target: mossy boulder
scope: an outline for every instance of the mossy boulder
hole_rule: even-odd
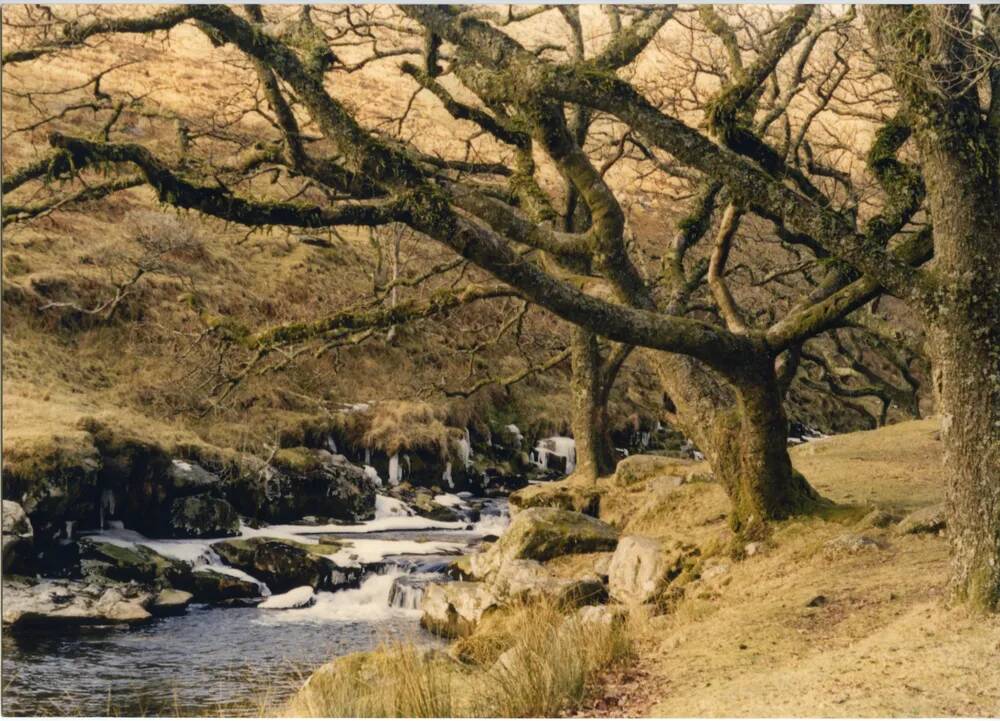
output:
[[[240,520],[236,511],[227,501],[204,494],[174,499],[171,505],[166,526],[172,538],[215,538],[240,535]]]
[[[227,500],[242,514],[268,522],[287,522],[299,520],[308,515],[354,522],[373,518],[375,503],[375,487],[373,481],[365,475],[363,469],[348,462],[345,458],[323,450],[296,447],[279,450],[271,464],[258,473],[246,474],[229,482],[226,489]]]
[[[207,603],[221,603],[237,600],[261,598],[262,590],[258,583],[248,579],[222,572],[209,568],[200,568],[193,571],[191,590],[196,601]]]
[[[510,495],[508,503],[512,514],[528,508],[549,507],[578,512],[590,516],[597,517],[599,513],[602,490],[592,483],[581,483],[569,480],[528,486]]]
[[[144,545],[127,546],[90,538],[82,538],[78,543],[82,571],[87,577],[125,582],[132,581],[147,583],[158,582],[162,585],[188,589],[192,583],[192,570],[190,564],[183,561],[165,556]]]
[[[522,602],[538,600],[545,600],[563,607],[575,607],[588,604],[601,603],[607,600],[607,590],[600,578],[592,573],[578,578],[564,578],[555,575],[538,561],[519,559],[508,559],[491,575],[488,586],[497,596],[507,602]]]
[[[621,486],[630,486],[650,479],[665,476],[676,477],[681,483],[690,470],[691,463],[679,459],[656,455],[633,455],[627,457],[618,463],[614,476],[615,484]]]
[[[544,561],[563,555],[577,553],[589,553],[612,550],[617,546],[619,533],[615,528],[594,518],[577,512],[553,508],[529,508],[517,514],[501,537],[485,552],[473,557],[471,565],[474,575],[478,578],[485,578],[495,573],[507,560],[518,559]]]
[[[357,571],[342,568],[329,559],[309,550],[307,545],[277,539],[256,537],[215,543],[211,546],[227,564],[245,572],[267,584],[274,593],[282,593],[301,586],[310,586],[315,589],[335,590],[352,584],[356,579]]]
[[[78,522],[87,518],[93,513],[101,461],[99,453],[90,434],[83,430],[56,434],[18,437],[5,441],[2,478],[4,498],[19,504],[31,521],[36,543],[45,546],[65,534],[66,521]]]

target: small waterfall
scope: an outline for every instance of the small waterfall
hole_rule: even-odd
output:
[[[65,522],[65,526],[66,536],[67,540],[72,540],[73,536],[73,528],[76,522],[77,521],[69,520]]]
[[[408,610],[419,610],[426,586],[431,583],[441,581],[444,576],[440,573],[417,573],[419,574],[401,575],[395,578],[390,589],[388,600],[388,607]]]
[[[335,454],[339,453],[338,452],[337,446],[334,438],[331,433],[327,438],[326,444],[331,453]]]
[[[442,475],[442,481],[447,483],[449,488],[454,488],[454,485],[452,473],[452,465],[449,460],[446,464],[445,469]]]

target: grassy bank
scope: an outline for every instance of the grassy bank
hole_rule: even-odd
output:
[[[639,625],[635,619],[609,623],[587,621],[549,605],[535,603],[501,611],[487,618],[473,635],[457,642],[450,653],[399,643],[385,646],[376,651],[340,658],[319,669],[281,712],[291,716],[348,717],[451,717],[456,716],[545,717],[578,707],[587,695],[596,673],[629,658],[634,651]]]

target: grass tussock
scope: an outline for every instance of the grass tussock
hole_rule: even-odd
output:
[[[317,671],[283,710],[286,715],[317,717],[549,717],[575,708],[584,700],[589,685],[596,673],[632,655],[638,627],[627,618],[611,624],[587,621],[546,604],[525,604],[491,616],[472,635],[455,644],[449,652],[421,649],[411,644],[397,644],[335,660]]]
[[[370,425],[364,436],[365,445],[382,450],[388,455],[393,455],[404,449],[416,450],[420,449],[431,450],[443,456],[447,453],[449,435],[448,428],[439,417],[434,407],[427,403],[420,402],[400,401],[390,402],[386,401],[375,405],[371,410]]]

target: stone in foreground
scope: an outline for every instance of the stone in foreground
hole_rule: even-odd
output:
[[[423,628],[446,638],[455,638],[470,634],[485,614],[497,607],[498,601],[492,590],[482,583],[466,582],[454,582],[439,584],[430,584],[425,589],[421,604],[422,617],[420,623]]]
[[[656,602],[672,579],[679,573],[681,567],[682,553],[669,551],[659,540],[640,536],[626,536],[621,539],[611,560],[609,571],[609,589],[612,599],[622,603],[632,605]]]

